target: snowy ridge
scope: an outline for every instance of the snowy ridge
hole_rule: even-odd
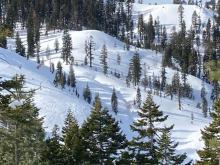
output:
[[[134,18],[136,21],[136,23],[138,19],[138,15],[143,14],[144,16],[144,20],[146,23],[149,19],[149,15],[151,14],[152,15],[154,20],[158,20],[156,19],[159,18],[160,24],[167,27],[169,29],[174,28],[172,27],[178,28],[179,24],[179,18],[178,9],[179,5],[171,4],[150,5],[145,4],[141,4],[135,3],[134,6]],[[192,15],[194,11],[200,16],[202,25],[203,24],[206,24],[208,20],[209,19],[213,20],[214,12],[206,8],[201,8],[195,5],[183,5],[184,9],[184,19],[186,23],[186,28],[189,29],[192,23]]]

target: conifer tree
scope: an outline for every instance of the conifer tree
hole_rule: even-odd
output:
[[[85,159],[87,164],[107,164],[111,165],[115,161],[116,161],[121,154],[121,150],[125,148],[126,146],[126,139],[125,135],[123,135],[118,124],[115,120],[108,112],[109,111],[104,108],[102,108],[101,101],[98,95],[97,95],[94,102],[91,114],[87,120],[86,120],[82,126],[81,131],[82,136],[83,140],[84,149],[86,153],[86,157]]]
[[[69,165],[75,164],[77,165],[81,165],[83,161],[83,157],[82,138],[80,134],[80,130],[76,119],[73,116],[72,112],[70,111],[69,111],[65,120],[64,126],[62,129],[62,141],[64,144],[63,148],[64,160],[64,164]]]
[[[61,139],[59,133],[59,129],[58,125],[55,125],[53,128],[51,137],[46,140],[46,145],[47,147],[45,152],[44,155],[45,158],[44,158],[48,163],[50,165],[58,165],[64,163],[64,161],[62,151],[61,145],[60,143]]]
[[[56,54],[59,50],[59,42],[57,38],[54,43],[55,50]]]
[[[152,97],[149,93],[147,97],[147,98],[142,107],[139,109],[138,114],[139,118],[135,121],[133,123],[131,126],[131,130],[137,133],[137,136],[133,137],[132,142],[131,140],[130,148],[133,153],[135,157],[135,163],[138,164],[148,164],[146,163],[153,164],[158,164],[158,160],[157,153],[158,146],[156,143],[157,139],[158,131],[162,129],[156,126],[157,123],[160,123],[166,120],[168,116],[163,116],[163,112],[159,110],[159,106],[156,105],[153,101]]]
[[[17,53],[24,57],[26,56],[25,53],[25,48],[22,42],[18,32],[16,34],[16,42],[15,40],[16,44],[16,53]]]
[[[201,150],[198,151],[198,153],[200,157],[201,160],[196,163],[199,165],[218,165],[220,157],[219,156],[219,148],[218,146],[214,146],[212,145],[212,141],[213,139],[219,143],[220,142],[219,137],[220,132],[219,128],[220,122],[220,99],[218,99],[214,104],[213,109],[215,110],[209,114],[212,118],[212,122],[201,131],[202,135],[202,139],[204,140],[205,147]]]
[[[161,84],[160,82],[161,86],[161,91],[164,91],[166,84],[166,71],[165,67],[162,67],[161,76]]]
[[[61,83],[63,76],[63,71],[61,62],[60,61],[57,63],[57,67],[54,80],[54,84],[57,88],[58,85],[61,85]]]
[[[33,18],[33,14],[32,12],[34,11],[30,11],[28,18],[27,27],[27,47],[28,45],[27,54],[27,59],[29,59],[29,57],[33,57],[35,52],[35,41],[34,26]]]
[[[141,67],[140,58],[138,52],[136,52],[131,60],[129,68],[130,72],[131,75],[128,75],[130,79],[136,87],[137,84],[138,86],[138,84],[140,81],[142,68]]]
[[[106,45],[104,44],[101,51],[100,62],[103,67],[103,73],[106,74],[107,74],[108,70],[108,66],[107,62],[108,54]]]
[[[45,147],[44,138],[44,131],[42,125],[43,119],[39,117],[39,109],[34,105],[33,101],[33,97],[34,91],[29,91],[25,89],[25,80],[24,76],[20,76],[16,75],[12,80],[2,81],[0,83],[0,120],[1,124],[0,133],[0,141],[3,143],[0,143],[0,162],[3,164],[32,164],[41,164],[43,156],[43,151]]]
[[[113,90],[111,98],[111,103],[112,109],[115,113],[116,115],[118,111],[118,98],[116,94],[115,88],[113,88]]]
[[[64,30],[62,41],[63,40],[62,55],[62,57],[63,61],[67,63],[68,64],[69,62],[70,56],[71,58],[72,48],[73,50],[72,45],[72,40],[70,35],[67,29]]]
[[[136,99],[136,104],[139,109],[141,106],[142,101],[141,96],[140,88],[138,86],[137,90]]]
[[[85,87],[83,93],[84,100],[88,102],[90,104],[92,99],[92,95],[89,87],[87,83],[86,89]]]
[[[95,44],[93,40],[93,38],[94,37],[90,36],[88,41],[86,42],[85,51],[86,49],[86,54],[89,60],[89,66],[92,67],[92,62],[94,58],[94,51],[93,53],[95,45]]]
[[[74,69],[73,70],[73,65],[71,64],[70,66],[68,78],[69,80],[69,85],[74,88],[76,87],[76,81]]]
[[[170,132],[173,128],[173,126],[169,127],[164,127],[166,128],[162,129],[161,134],[158,139],[158,157],[157,155],[159,164],[164,165],[171,165],[182,164],[183,162],[186,158],[186,154],[176,154],[175,152],[178,145],[178,143],[175,143],[171,138],[171,134]]]

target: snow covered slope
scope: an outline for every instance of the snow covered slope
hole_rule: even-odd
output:
[[[63,91],[59,89],[54,87],[53,82],[53,76],[50,72],[48,68],[43,66],[38,70],[38,64],[34,63],[36,62],[29,61],[15,53],[9,51],[4,49],[0,48],[0,77],[8,79],[12,78],[16,74],[21,74],[25,75],[26,81],[26,86],[31,89],[37,89],[34,102],[40,109],[40,115],[45,117],[44,124],[46,131],[50,132],[52,129],[54,124],[62,125],[64,121],[68,109],[72,110],[77,119],[81,122],[89,115],[90,109],[88,105],[83,101],[79,99],[67,91]],[[78,109],[82,110],[80,112],[74,111]]]
[[[38,90],[35,97],[35,103],[40,109],[40,115],[45,117],[45,121],[44,125],[49,132],[55,123],[62,126],[67,110],[71,109],[78,120],[80,125],[89,114],[91,106],[83,101],[82,92],[87,83],[92,91],[93,99],[96,93],[99,93],[104,106],[108,108],[111,114],[118,120],[123,131],[129,139],[134,135],[130,130],[130,125],[137,116],[136,112],[137,108],[133,106],[133,101],[136,95],[136,90],[134,87],[128,88],[125,83],[125,78],[128,68],[129,60],[137,50],[140,54],[142,63],[146,65],[148,76],[159,76],[161,71],[161,63],[162,55],[150,50],[136,49],[132,46],[129,52],[123,48],[125,44],[110,36],[102,32],[93,30],[85,31],[70,31],[73,43],[73,50],[72,55],[74,56],[76,64],[74,68],[77,80],[77,89],[80,95],[79,99],[69,89],[61,90],[53,86],[54,75],[50,73],[48,68],[50,61],[56,63],[60,60],[61,52],[55,53],[54,48],[54,42],[57,38],[62,45],[62,32],[49,32],[49,36],[45,36],[43,30],[41,37],[41,59],[44,59],[46,66],[42,66],[38,70],[36,63],[25,59],[12,52],[0,48],[0,58],[5,60],[0,60],[0,76],[8,78],[17,73],[26,75],[27,81],[27,86],[31,88],[39,88],[40,85],[42,90]],[[164,97],[154,96],[154,100],[169,117],[165,124],[168,125],[175,124],[173,135],[174,139],[180,143],[178,150],[180,152],[187,152],[188,156],[188,160],[198,158],[196,150],[203,145],[199,139],[200,135],[200,129],[210,122],[210,118],[204,118],[200,109],[196,108],[197,104],[201,101],[200,94],[202,81],[197,78],[192,76],[188,76],[188,82],[192,85],[194,97],[194,100],[182,99],[182,111],[178,110],[178,101],[176,97],[172,100],[168,97]],[[94,58],[94,67],[92,68],[83,65],[85,54],[84,46],[85,42],[92,35],[95,43]],[[103,44],[106,44],[108,51],[108,56],[109,74],[107,76],[102,73],[99,62],[100,51]],[[116,117],[111,109],[111,102],[110,100],[113,87],[115,87],[119,101],[119,112]],[[166,68],[168,82],[170,82],[175,70]],[[17,29],[25,43],[26,31]],[[14,49],[14,39],[9,39],[9,48]],[[211,87],[207,84],[205,84],[208,97],[210,96]],[[45,56],[45,51],[48,46],[51,50],[50,56]],[[115,71],[121,74],[121,78],[119,79],[112,75]],[[121,63],[119,66],[116,61],[118,53],[121,57]],[[145,100],[147,93],[142,89],[142,100]],[[68,74],[69,66],[63,63],[64,69]],[[193,123],[191,117],[192,113],[194,117]]]
[[[149,16],[150,14],[152,15],[154,20],[156,20],[159,18],[161,26],[162,25],[167,26],[167,28],[172,28],[174,25],[178,30],[179,22],[179,18],[178,9],[179,5],[169,4],[151,5],[145,4],[141,4],[135,3],[134,6],[134,15],[133,15],[136,22],[137,22],[138,18],[138,15],[143,14],[144,16],[144,21],[148,22],[147,21],[149,20]],[[185,19],[187,29],[189,29],[192,23],[192,15],[194,11],[201,17],[201,22],[202,24],[206,24],[209,18],[213,21],[213,17],[214,13],[210,10],[205,8],[201,8],[195,5],[183,5],[184,9],[184,21]]]

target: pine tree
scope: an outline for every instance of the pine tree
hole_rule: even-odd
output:
[[[205,147],[201,150],[198,151],[198,153],[200,157],[201,160],[196,163],[199,165],[218,165],[219,163],[219,147],[217,146],[213,146],[212,144],[212,140],[214,139],[218,142],[220,141],[219,139],[220,129],[219,131],[220,119],[220,99],[218,99],[214,104],[213,109],[214,107],[214,111],[209,115],[212,117],[212,122],[208,125],[210,126],[205,127],[204,130],[201,131],[202,135],[202,139],[204,140]]]
[[[165,26],[164,25],[162,32],[161,45],[163,50],[165,50],[167,43],[168,38],[167,37],[167,31]]]
[[[59,50],[59,42],[57,38],[54,43],[55,50],[56,54]]]
[[[161,89],[159,90],[164,91],[166,84],[166,71],[165,67],[162,67],[161,76],[161,84],[160,82],[161,86]]]
[[[104,44],[101,51],[100,62],[103,67],[103,73],[106,74],[107,74],[108,70],[108,66],[107,62],[108,54],[106,45]]]
[[[171,138],[171,134],[170,132],[173,128],[173,126],[169,127],[164,127],[166,128],[162,129],[161,134],[158,139],[158,156],[159,164],[164,165],[171,165],[182,164],[183,162],[186,158],[186,154],[181,154],[179,155],[175,153],[176,149],[176,148],[178,145],[178,143],[175,143]]]
[[[61,83],[63,76],[63,71],[61,62],[60,61],[57,63],[57,67],[54,80],[54,84],[57,88],[58,85],[61,85]]]
[[[28,45],[27,54],[27,59],[29,59],[29,57],[33,57],[35,52],[35,41],[34,26],[33,18],[33,14],[32,12],[34,11],[31,11],[28,17],[27,28],[27,47]]]
[[[55,125],[53,128],[51,137],[46,140],[46,145],[47,147],[45,152],[44,155],[45,158],[44,158],[48,163],[50,165],[58,165],[64,163],[61,145],[60,143],[61,139],[59,133],[59,129],[58,125]]]
[[[207,117],[208,116],[207,112],[208,114],[208,103],[206,97],[207,94],[205,89],[204,82],[202,84],[201,94],[202,104],[202,110],[204,117]]]
[[[65,29],[63,35],[63,39],[62,37],[63,42],[62,53],[62,57],[63,61],[67,63],[68,64],[69,62],[70,56],[71,58],[72,48],[73,50],[72,45],[72,40],[70,35],[68,31],[68,30]]]
[[[107,164],[111,165],[115,161],[116,161],[121,154],[121,150],[125,148],[126,146],[126,139],[125,135],[123,135],[118,124],[115,120],[108,112],[105,108],[103,110],[101,103],[101,101],[98,95],[97,95],[94,102],[91,114],[87,120],[83,123],[81,130],[81,132],[83,140],[84,149],[86,153],[86,157],[85,159],[87,164]]]
[[[94,51],[93,53],[95,45],[95,44],[93,40],[93,38],[91,35],[89,39],[86,43],[85,49],[86,51],[86,56],[88,57],[89,61],[89,66],[92,67],[92,62],[94,58]]]
[[[17,53],[24,57],[26,56],[25,53],[25,48],[22,42],[18,32],[16,34],[16,42],[15,40],[16,44],[16,53]]]
[[[90,104],[92,99],[92,95],[89,87],[87,83],[86,89],[85,87],[83,93],[84,100],[88,102]]]
[[[69,85],[74,88],[76,87],[76,80],[74,71],[72,63],[70,66],[68,78],[69,80]]]
[[[131,60],[129,68],[131,76],[130,74],[130,76],[131,80],[135,86],[138,85],[138,84],[140,81],[142,68],[141,67],[140,58],[138,52],[136,52]]]
[[[64,164],[69,165],[75,164],[77,165],[81,165],[83,161],[83,157],[82,138],[80,134],[80,130],[78,124],[71,111],[69,111],[65,120],[64,126],[62,129],[62,141],[64,144],[62,151],[63,151],[64,157]]]
[[[34,91],[28,91],[25,87],[25,80],[24,76],[20,76],[16,75],[12,80],[2,81],[0,83],[0,120],[1,124],[0,133],[0,141],[5,143],[0,143],[0,160],[1,164],[27,164],[28,162],[31,164],[41,164],[43,156],[43,151],[45,147],[44,138],[44,131],[42,125],[44,119],[39,117],[39,109],[34,105],[33,101],[33,97]]]
[[[142,101],[141,96],[140,88],[138,86],[136,96],[136,103],[138,108],[142,107],[141,106]]]
[[[116,94],[115,88],[113,88],[113,90],[111,98],[111,103],[112,109],[115,113],[116,115],[118,112],[118,98]]]
[[[180,80],[179,72],[176,72],[173,77],[172,80],[172,92],[173,90],[174,94],[177,94],[178,98],[178,105],[180,111],[182,107],[181,106],[181,85],[182,87]]]
[[[156,144],[157,140],[158,131],[162,129],[156,126],[157,123],[160,123],[166,120],[168,116],[163,116],[163,112],[159,110],[159,106],[156,105],[153,101],[152,97],[149,93],[148,96],[142,107],[139,109],[138,114],[139,118],[135,121],[133,123],[131,126],[131,130],[137,133],[138,135],[134,137],[133,138],[130,145],[130,149],[132,150],[135,157],[135,163],[138,164],[148,164],[146,163],[153,164],[158,164],[158,160],[157,153],[158,145]]]

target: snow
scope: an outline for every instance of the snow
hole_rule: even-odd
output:
[[[80,125],[90,115],[91,106],[83,100],[82,94],[84,87],[88,84],[92,92],[93,99],[98,92],[104,106],[108,108],[110,113],[118,120],[123,131],[130,140],[134,134],[130,129],[130,125],[137,117],[137,108],[133,106],[133,101],[136,95],[136,87],[128,88],[125,83],[125,76],[127,76],[129,61],[137,50],[140,54],[142,66],[146,66],[148,76],[160,76],[161,68],[162,55],[151,50],[137,49],[133,47],[128,51],[124,49],[125,44],[117,39],[102,32],[96,30],[74,31],[70,31],[73,43],[73,49],[72,54],[74,58],[75,62],[74,68],[77,81],[77,90],[80,95],[79,98],[75,96],[75,92],[68,88],[62,90],[53,86],[54,74],[50,73],[49,68],[50,62],[54,62],[55,64],[59,61],[63,62],[61,59],[61,52],[55,53],[54,48],[54,43],[57,38],[62,47],[62,32],[56,31],[55,34],[52,30],[45,37],[45,29],[42,29],[40,46],[41,50],[40,55],[41,59],[44,59],[45,67],[44,65],[38,68],[38,64],[35,63],[36,59],[32,59],[32,61],[28,61],[24,58],[14,53],[14,38],[8,39],[8,46],[11,50],[0,49],[0,77],[10,78],[17,74],[24,74],[26,78],[26,86],[31,89],[38,89],[34,98],[35,105],[40,108],[40,116],[44,117],[44,127],[47,132],[51,132],[52,128],[56,124],[62,127],[64,120],[69,109],[73,112]],[[193,89],[194,100],[182,99],[182,110],[178,110],[178,101],[176,96],[172,101],[169,97],[161,97],[154,95],[153,98],[165,115],[169,115],[168,119],[163,125],[175,125],[172,135],[175,141],[179,142],[178,153],[187,152],[188,160],[192,160],[198,159],[197,150],[203,147],[200,130],[210,122],[210,118],[204,118],[201,109],[197,108],[197,104],[201,102],[200,93],[202,86],[202,81],[194,76],[188,76],[188,81]],[[174,26],[178,26],[178,15],[177,13],[178,5],[169,5],[165,4],[159,5],[152,5],[140,4],[134,3],[134,19],[137,20],[138,14],[144,14],[145,21],[147,21],[150,13],[154,18],[159,17],[162,24]],[[84,46],[85,42],[92,35],[95,43],[94,58],[94,67],[92,68],[83,65],[85,54]],[[185,10],[185,18],[188,29],[191,22],[191,15],[195,9],[200,15],[204,24],[208,18],[212,18],[213,13],[207,9],[201,9],[196,6],[184,6]],[[99,57],[103,44],[106,44],[108,51],[108,57],[109,73],[116,71],[121,74],[120,80],[111,74],[103,75],[99,61]],[[118,115],[115,115],[111,109],[111,95],[114,87],[118,96],[119,108]],[[170,83],[173,75],[176,71],[170,68],[166,68],[168,84]],[[16,28],[26,46],[26,31],[19,28]],[[208,99],[211,93],[211,85],[205,84]],[[142,101],[145,101],[147,94],[141,86]],[[51,52],[50,57],[46,57],[45,50],[49,45]],[[121,55],[121,65],[117,65],[117,54]],[[68,74],[69,66],[63,63],[63,68]],[[193,122],[191,118],[192,113],[194,117]],[[208,100],[210,107],[212,102]]]
[[[154,5],[140,4],[136,3],[133,5],[134,9],[134,18],[137,24],[138,16],[141,14],[143,14],[145,23],[146,22],[148,22],[150,14],[152,15],[154,20],[157,20],[159,17],[160,24],[167,27],[169,29],[173,29],[171,28],[176,27],[177,30],[179,26],[179,18],[178,9],[179,5],[169,4]],[[201,22],[203,25],[207,23],[208,19],[214,20],[213,19],[214,13],[210,10],[206,8],[201,8],[195,5],[183,5],[184,9],[184,19],[186,23],[186,28],[189,29],[192,23],[192,15],[194,11],[201,17],[202,22]]]

